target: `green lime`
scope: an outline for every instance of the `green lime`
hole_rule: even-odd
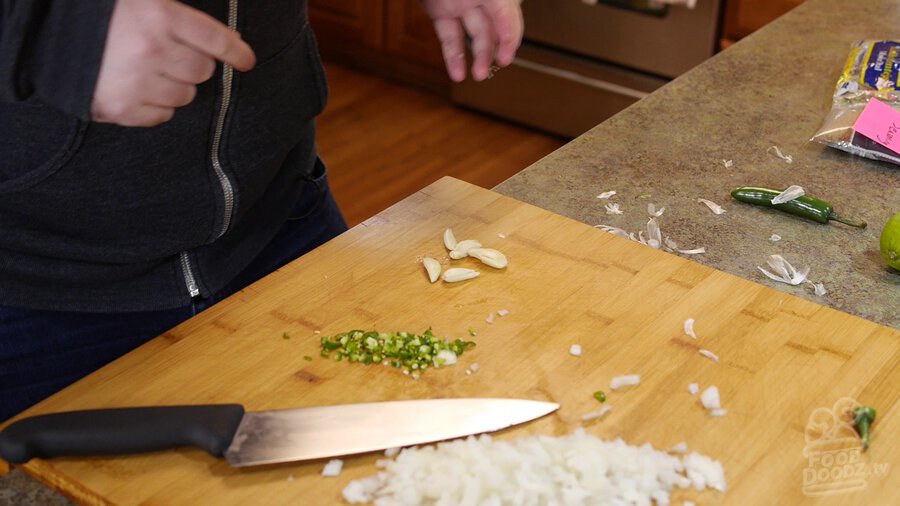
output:
[[[888,265],[894,269],[900,271],[900,211],[890,218],[883,228],[880,238],[880,245],[881,253],[887,261]]]

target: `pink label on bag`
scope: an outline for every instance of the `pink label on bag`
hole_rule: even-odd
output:
[[[861,134],[896,153],[900,153],[900,113],[888,105],[876,99],[871,99],[854,124],[853,130]]]

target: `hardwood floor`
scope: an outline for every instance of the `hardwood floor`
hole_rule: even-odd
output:
[[[329,169],[331,187],[351,227],[445,175],[449,175],[486,188],[493,187],[564,144],[561,139],[456,107],[443,98],[355,71],[339,65],[326,63],[330,90],[329,102],[318,122],[318,146],[320,155]]]

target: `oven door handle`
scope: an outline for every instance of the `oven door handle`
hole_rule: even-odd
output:
[[[517,56],[513,60],[512,64],[524,68],[591,87],[612,93],[629,97],[639,100],[647,97],[649,93],[602,80],[584,76],[575,72],[558,68],[528,60]]]
[[[657,4],[661,7],[666,5],[675,6],[683,6],[689,9],[695,9],[697,0],[650,0],[650,4]]]

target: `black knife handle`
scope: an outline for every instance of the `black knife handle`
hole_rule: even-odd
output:
[[[0,458],[12,464],[24,463],[35,457],[42,458],[68,456],[97,456],[139,453],[188,446],[198,447],[217,457],[222,457],[229,446],[244,413],[244,408],[237,404],[121,408],[63,412],[26,418],[12,423],[0,433]]]

